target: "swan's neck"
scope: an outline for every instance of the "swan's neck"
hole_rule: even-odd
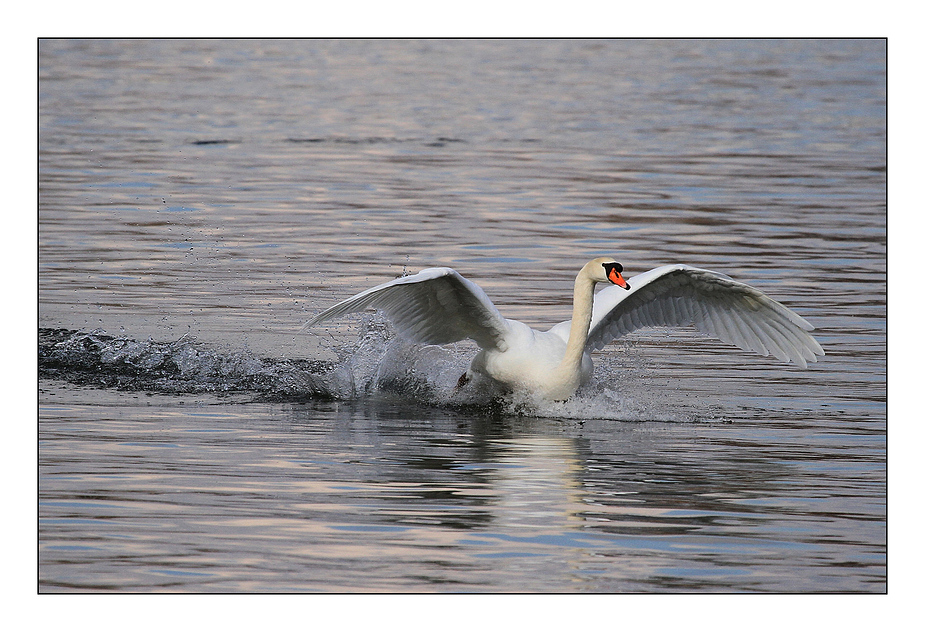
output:
[[[569,336],[564,356],[559,366],[559,370],[563,376],[568,376],[574,379],[580,379],[580,371],[587,341],[592,314],[593,296],[595,282],[586,275],[584,268],[576,278],[574,288],[572,317]]]

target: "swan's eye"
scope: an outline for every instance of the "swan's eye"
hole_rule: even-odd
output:
[[[608,273],[612,270],[616,270],[616,272],[623,273],[623,267],[620,263],[614,262],[608,262],[601,265]]]

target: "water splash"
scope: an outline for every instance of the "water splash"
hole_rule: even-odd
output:
[[[597,357],[596,379],[567,402],[551,402],[533,399],[529,395],[502,391],[492,383],[476,379],[460,389],[456,385],[477,350],[473,342],[434,347],[412,344],[396,335],[387,321],[377,315],[364,315],[356,341],[336,348],[337,361],[260,358],[248,351],[220,352],[186,336],[172,342],[138,341],[126,336],[111,336],[102,331],[77,331],[62,329],[41,329],[39,333],[39,367],[41,376],[89,386],[171,394],[212,394],[223,396],[238,394],[260,401],[302,401],[314,399],[360,400],[374,398],[450,409],[473,410],[504,415],[566,419],[661,420],[677,420],[683,416],[648,384],[649,370],[631,344],[618,345],[609,353]]]
[[[39,329],[39,371],[41,377],[64,380],[75,384],[134,391],[145,391],[171,394],[192,393],[213,393],[217,394],[250,393],[260,398],[323,397],[325,393],[317,378],[330,369],[328,363],[312,361],[260,359],[246,352],[223,353],[210,349],[187,336],[171,342],[138,341],[126,336],[111,336],[100,330],[78,331],[63,329]]]

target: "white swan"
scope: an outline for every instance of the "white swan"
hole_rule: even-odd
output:
[[[590,354],[613,340],[642,327],[694,325],[698,330],[744,349],[794,362],[802,367],[825,353],[816,340],[806,332],[814,329],[806,320],[758,290],[721,274],[680,264],[659,267],[626,280],[622,276],[623,267],[612,258],[594,258],[581,269],[575,280],[572,318],[541,333],[516,320],[505,319],[480,287],[449,268],[431,268],[378,285],[339,303],[315,316],[301,330],[331,318],[371,308],[383,310],[401,335],[419,343],[444,344],[472,338],[481,348],[460,384],[477,374],[545,399],[567,400],[591,377],[593,367]],[[606,282],[616,285],[594,294],[594,284]]]

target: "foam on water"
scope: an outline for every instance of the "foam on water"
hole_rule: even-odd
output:
[[[457,382],[478,349],[471,342],[444,346],[416,345],[396,336],[387,321],[376,315],[365,315],[360,325],[359,334],[353,343],[336,346],[337,361],[261,358],[245,350],[220,352],[188,336],[170,342],[140,341],[124,336],[110,336],[105,331],[39,330],[39,366],[41,376],[89,386],[148,392],[226,396],[239,395],[260,401],[292,401],[316,399],[358,400],[377,399],[452,409],[480,410],[509,415],[571,419],[660,420],[689,420],[655,397],[645,383],[647,372],[643,361],[630,344],[615,353],[598,357],[595,380],[566,402],[541,401],[522,393],[501,392],[496,385],[477,379],[458,389]]]

